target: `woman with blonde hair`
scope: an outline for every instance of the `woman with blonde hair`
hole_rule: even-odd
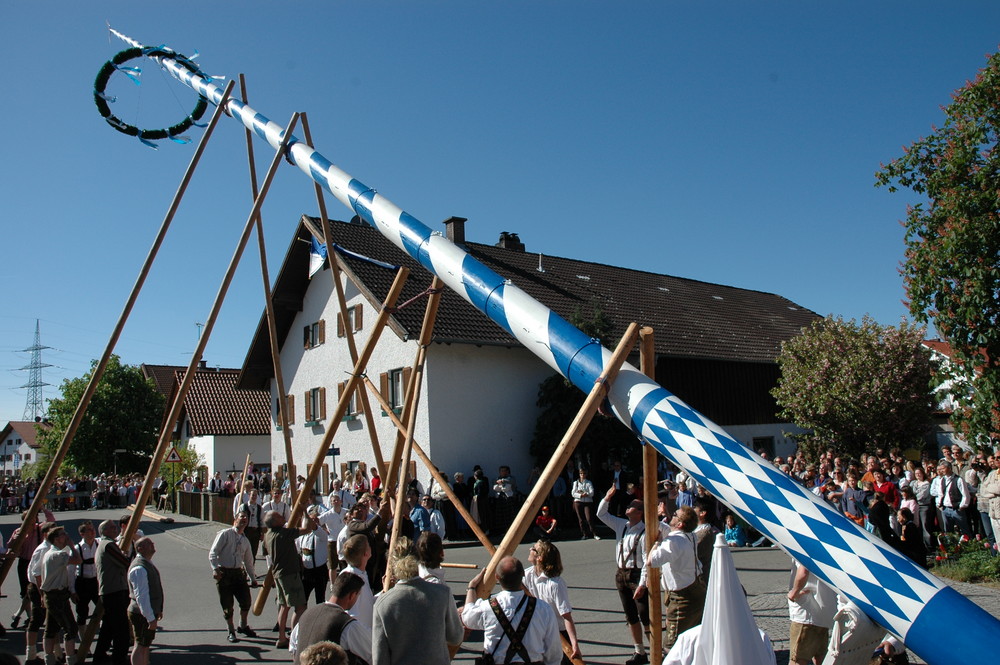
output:
[[[360,499],[362,495],[369,491],[369,482],[367,478],[367,473],[366,468],[359,464],[354,473],[352,490],[356,497]]]
[[[529,550],[528,562],[532,566],[525,571],[524,585],[532,595],[548,603],[556,614],[564,620],[564,629],[560,631],[569,641],[572,651],[571,658],[581,658],[575,623],[572,616],[572,607],[569,600],[567,586],[561,575],[563,569],[560,552],[554,544],[547,540],[539,540]],[[564,653],[563,664],[569,661]]]

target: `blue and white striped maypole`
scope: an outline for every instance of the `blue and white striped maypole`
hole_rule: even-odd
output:
[[[831,506],[767,462],[628,363],[611,386],[608,398],[616,416],[642,439],[678,465],[761,532],[861,607],[870,617],[905,640],[906,645],[932,665],[950,665],[958,658],[955,641],[960,634],[972,638],[961,640],[961,658],[968,662],[992,662],[995,658],[995,638],[1000,638],[1000,622],[935,577],[836,511]],[[594,340],[368,186],[348,175],[311,147],[292,136],[287,150],[290,161],[389,239],[583,391],[589,392],[612,353]],[[281,142],[284,129],[243,102],[230,98],[226,111],[276,150]],[[223,91],[205,76],[177,63],[158,46],[153,56],[169,73],[217,106]],[[114,31],[116,35],[133,46],[142,46]]]

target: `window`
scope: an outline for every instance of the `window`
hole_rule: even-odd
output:
[[[320,495],[324,496],[328,494],[330,484],[329,483],[329,464],[323,464],[320,469],[320,473],[317,477],[313,486],[313,491]],[[311,472],[313,465],[308,463],[306,475],[308,476]]]
[[[314,388],[305,393],[305,426],[315,426],[326,419],[326,389],[322,387]]]
[[[290,394],[285,396],[286,409],[285,416],[288,425],[294,424],[294,417],[295,413],[294,406],[294,394]],[[280,429],[280,417],[277,417],[277,412],[276,415],[276,423]],[[276,407],[276,412],[280,407],[280,402]]]
[[[362,322],[363,308],[360,304],[351,307],[347,309],[347,320],[351,323],[351,327],[352,332],[359,332],[362,328]],[[339,313],[338,315],[338,332],[337,330],[338,337],[345,337],[346,335],[343,318]]]
[[[769,459],[773,459],[775,452],[775,439],[772,435],[765,437],[754,437],[752,443],[752,450],[758,453],[763,452],[767,454]]]
[[[357,419],[357,416],[363,413],[363,405],[359,397],[358,390],[355,390],[351,395],[348,407],[342,420],[348,421]],[[337,384],[338,401],[342,398],[348,382],[342,382]]]
[[[31,453],[27,453],[23,455],[23,461],[30,461],[31,457]]]
[[[310,349],[316,347],[325,343],[325,320],[320,320],[304,327],[303,333],[304,349]]]
[[[405,399],[405,390],[412,371],[410,367],[394,369],[380,375],[380,392],[385,400],[397,415],[400,413]]]

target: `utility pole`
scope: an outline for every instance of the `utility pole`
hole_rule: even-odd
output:
[[[40,340],[40,332],[39,322],[37,318],[33,345],[21,352],[31,353],[29,364],[19,369],[29,371],[28,382],[19,388],[27,388],[28,392],[25,410],[23,416],[23,421],[34,421],[44,413],[42,387],[51,384],[43,383],[41,369],[52,366],[41,362],[41,351],[52,347],[42,346]]]

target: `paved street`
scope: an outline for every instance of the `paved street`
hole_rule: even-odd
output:
[[[224,525],[202,522],[181,516],[174,525],[143,521],[142,530],[156,539],[157,551],[154,561],[160,569],[165,588],[165,616],[153,650],[153,662],[163,665],[186,665],[195,654],[198,663],[288,662],[287,654],[274,649],[274,633],[270,632],[276,613],[272,602],[261,617],[251,617],[251,626],[261,635],[256,639],[243,638],[236,645],[228,644],[214,586],[206,555],[215,533]],[[558,542],[566,568],[564,576],[568,583],[586,663],[597,665],[623,663],[631,651],[613,583],[613,540]],[[779,665],[787,663],[788,618],[785,597],[790,559],[780,549],[734,549],[733,556],[759,625],[769,633],[777,651]],[[460,543],[447,546],[446,562],[483,564],[487,559],[478,543]],[[957,585],[961,593],[1000,617],[1000,592],[972,585]],[[120,516],[120,511],[57,512],[56,517],[75,535],[77,525],[85,518],[95,522]],[[7,597],[0,599],[0,619],[6,627],[17,606],[17,584],[12,574],[2,587]],[[466,584],[476,571],[465,569],[448,569],[449,581],[457,598],[464,598]],[[23,657],[23,631],[8,631],[7,637],[0,640],[0,647]],[[474,634],[457,655],[456,662],[471,663],[477,650]],[[6,541],[19,521],[18,516],[0,516],[0,528]],[[526,561],[528,545],[523,545],[516,554]],[[258,573],[264,574],[264,562],[258,560]]]

